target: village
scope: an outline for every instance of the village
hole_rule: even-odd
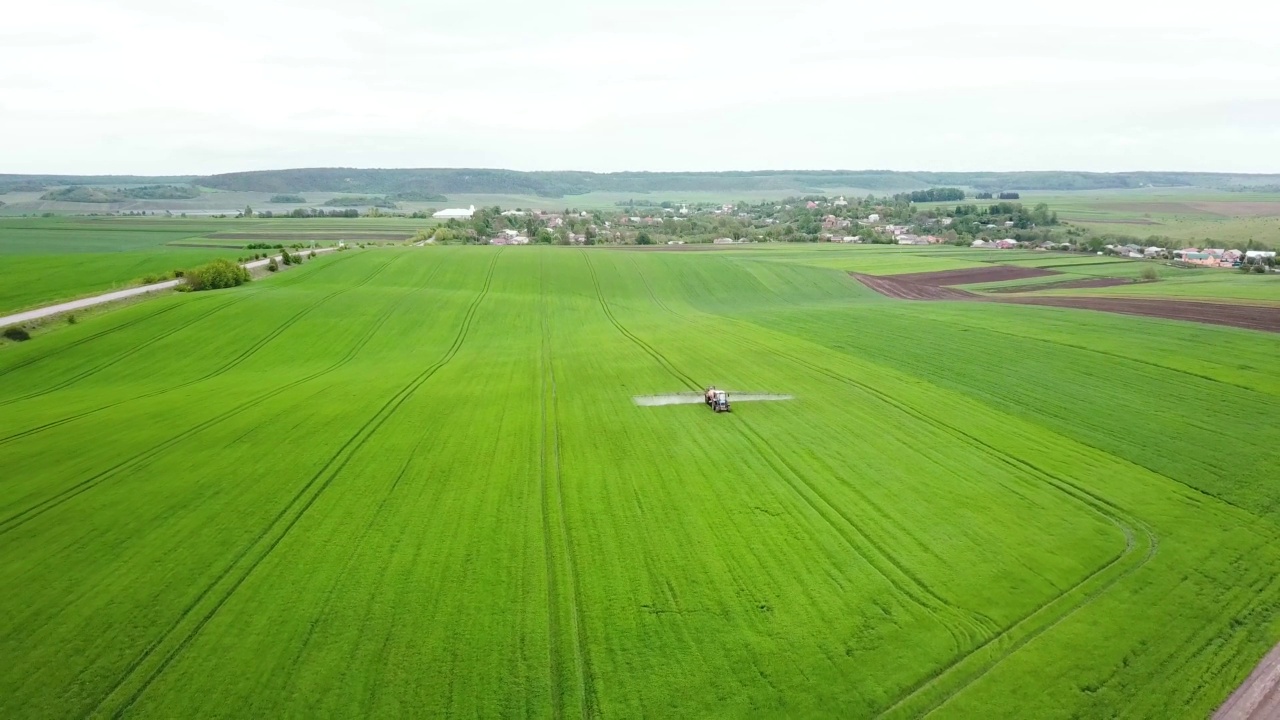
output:
[[[1164,261],[1194,266],[1223,268],[1247,265],[1275,269],[1274,251],[1233,248],[1182,248],[1165,238],[1119,238],[1094,234],[1081,227],[1061,222],[1044,203],[1028,207],[1017,201],[1017,193],[1001,193],[999,202],[948,205],[916,203],[907,193],[885,197],[848,198],[844,196],[792,198],[776,202],[692,203],[624,201],[611,210],[498,208],[449,208],[432,214],[441,224],[418,232],[413,241],[418,244],[469,244],[516,245],[541,244],[582,245],[611,244],[664,245],[798,242],[916,246],[948,244],[982,249],[1075,252]],[[962,190],[950,189],[951,197],[965,198]]]

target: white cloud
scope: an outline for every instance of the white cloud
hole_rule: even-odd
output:
[[[0,132],[9,141],[0,157],[0,172],[197,173],[291,166],[491,166],[539,169],[899,168],[904,169],[1174,169],[1276,172],[1280,167],[1275,108],[1280,107],[1280,44],[1273,40],[1280,14],[1272,5],[1235,0],[1181,7],[1145,0],[1046,6],[1001,0],[974,5],[925,0],[906,5],[823,2],[798,6],[714,0],[604,3],[575,0],[542,3],[402,1],[282,3],[229,0],[191,2],[50,0],[9,9],[0,28]]]

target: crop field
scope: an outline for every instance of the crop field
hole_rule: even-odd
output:
[[[580,248],[394,247],[336,253],[233,290],[159,296],[0,349],[0,584],[22,590],[0,594],[0,717],[886,717],[1204,717],[1220,704],[1280,636],[1280,486],[1274,483],[1280,419],[1275,334],[1017,304],[892,301],[852,279],[839,259],[874,264],[875,251],[812,255],[817,264],[767,251],[683,253]],[[632,397],[696,391],[710,383],[733,391],[793,395],[789,401],[736,403],[728,415],[698,405],[637,406]]]
[[[245,244],[256,242],[333,245],[342,240],[381,242],[409,237],[424,222],[403,219],[243,220],[219,218],[78,218],[0,218],[0,258],[8,277],[22,280],[0,284],[0,314],[137,284],[145,277],[193,267],[217,258],[234,258],[246,255]]]

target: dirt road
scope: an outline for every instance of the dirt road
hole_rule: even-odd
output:
[[[1280,717],[1280,646],[1277,646],[1264,658],[1244,682],[1213,715],[1213,720],[1272,720]]]
[[[0,318],[0,328],[18,324],[100,305],[128,298],[173,288],[180,284],[182,280],[170,280],[162,282],[111,292],[14,314]],[[265,266],[271,262],[269,258],[242,264],[247,270]],[[335,248],[321,248],[313,251],[308,250],[303,252],[329,252]],[[281,256],[276,254],[275,258],[278,262]]]

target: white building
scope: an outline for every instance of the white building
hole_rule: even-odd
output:
[[[474,215],[475,209],[473,204],[467,209],[446,209],[435,212],[432,217],[439,219],[469,219]]]

